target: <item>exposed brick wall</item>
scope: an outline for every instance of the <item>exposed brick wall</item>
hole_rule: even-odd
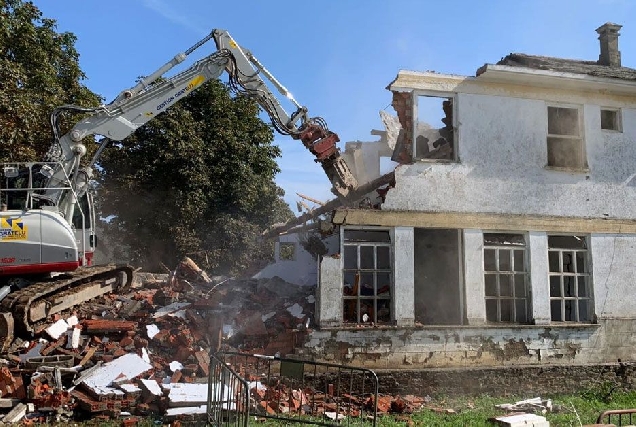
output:
[[[478,369],[436,369],[413,371],[376,372],[379,378],[380,393],[428,395],[433,397],[441,395],[456,396],[471,396],[487,394],[498,396],[514,395],[531,397],[567,393],[574,393],[612,382],[620,390],[636,390],[636,365],[628,364],[615,364],[611,365],[564,366]]]
[[[393,91],[392,105],[397,114],[400,123],[402,127],[400,134],[399,142],[401,146],[398,152],[393,156],[392,160],[404,164],[412,162],[413,147],[412,149],[413,135],[412,136],[413,127],[413,109],[412,94],[408,92],[397,92]]]

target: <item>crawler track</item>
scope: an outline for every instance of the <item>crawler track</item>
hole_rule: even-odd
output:
[[[127,265],[104,265],[81,268],[56,280],[35,283],[17,291],[10,293],[0,304],[0,342],[3,352],[13,339],[14,334],[29,334],[33,332],[33,326],[50,315],[76,306],[100,295],[130,287],[133,276],[133,268]]]

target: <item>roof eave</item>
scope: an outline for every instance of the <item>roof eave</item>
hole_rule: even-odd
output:
[[[607,92],[625,94],[636,94],[636,80],[630,80],[592,76],[587,74],[555,71],[547,70],[541,70],[525,67],[502,65],[486,64],[478,70],[478,75],[477,80],[487,82],[506,82],[530,86],[547,87],[567,88],[575,90],[602,90]]]

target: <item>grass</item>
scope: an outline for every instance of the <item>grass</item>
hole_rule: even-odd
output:
[[[482,396],[474,398],[435,398],[424,408],[416,413],[408,415],[387,414],[379,417],[377,427],[394,427],[415,426],[452,427],[465,426],[469,427],[494,426],[488,419],[497,416],[507,415],[505,411],[495,408],[496,404],[511,403],[537,396],[515,396],[501,397]],[[636,408],[636,391],[630,392],[616,391],[609,383],[574,395],[540,396],[544,399],[552,399],[553,411],[543,414],[550,423],[552,427],[569,426],[578,426],[595,423],[598,416],[601,412],[611,409],[625,409]],[[267,427],[285,425],[302,425],[269,420],[264,422],[250,422],[250,425]],[[369,427],[372,423],[350,420],[346,420],[340,424],[344,427]],[[613,417],[612,422],[618,425],[617,419]],[[452,410],[452,413],[443,413],[447,410]],[[624,420],[623,425],[629,424]]]
[[[379,416],[377,427],[431,426],[438,427],[450,427],[465,426],[469,427],[494,426],[488,419],[497,416],[506,415],[505,411],[495,408],[496,404],[511,403],[537,396],[511,396],[503,397],[482,396],[474,398],[458,397],[435,397],[426,406],[416,413],[407,415],[397,414],[387,414]],[[616,390],[612,384],[608,383],[573,395],[540,396],[542,399],[552,399],[553,411],[543,414],[553,427],[568,426],[578,426],[595,423],[600,412],[611,409],[625,409],[636,408],[636,391],[627,392]],[[101,422],[95,420],[84,422],[72,422],[65,425],[110,427],[121,426],[121,421]],[[308,425],[272,420],[263,421],[250,421],[251,426],[267,427],[287,425],[292,426]],[[348,419],[339,424],[344,427],[370,427],[372,423]],[[144,419],[138,426],[142,427],[158,426],[150,419]],[[190,423],[184,422],[183,426],[203,425],[201,423]],[[611,421],[618,425],[617,418]],[[623,425],[628,424],[623,420]]]

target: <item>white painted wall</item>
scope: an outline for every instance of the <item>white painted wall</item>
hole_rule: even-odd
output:
[[[599,319],[636,318],[636,236],[620,234],[592,234],[590,248],[591,250],[595,312]]]
[[[616,106],[616,101],[596,99],[594,104],[584,104],[583,116],[589,173],[574,173],[547,169],[547,102],[553,103],[559,100],[542,100],[459,93],[457,97],[457,118],[459,163],[440,163],[422,162],[398,167],[396,171],[396,188],[389,191],[382,209],[460,212],[477,212],[636,219],[636,162],[636,102],[629,108],[623,105],[623,133],[600,130],[600,106]]]
[[[295,284],[301,286],[316,286],[318,279],[318,262],[310,253],[305,250],[300,243],[300,236],[297,234],[290,234],[286,235],[281,235],[275,245],[275,262],[267,266],[252,277],[257,279],[262,278],[271,278],[277,276],[289,283]],[[280,259],[280,243],[290,243],[295,245],[295,258],[291,260]],[[337,234],[324,239],[323,242],[327,248],[329,254],[339,252],[339,239]]]

